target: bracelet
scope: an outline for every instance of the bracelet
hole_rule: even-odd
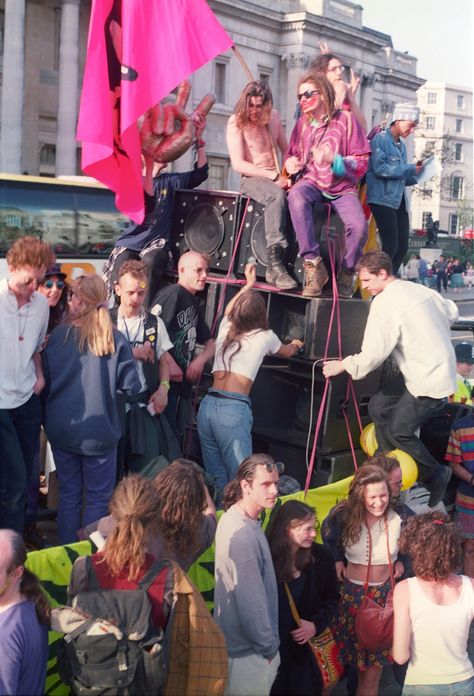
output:
[[[170,382],[166,380],[162,380],[160,383],[160,386],[164,386],[168,391],[170,388]]]
[[[277,172],[276,176],[271,180],[274,182],[278,181],[279,177],[280,179],[280,174]]]
[[[205,146],[205,141],[196,139],[193,146],[195,150],[199,149]]]

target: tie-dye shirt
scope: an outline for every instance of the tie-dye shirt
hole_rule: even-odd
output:
[[[297,156],[303,164],[309,159],[304,169],[302,178],[310,181],[320,190],[331,197],[356,191],[358,182],[367,170],[370,151],[370,145],[361,127],[349,111],[338,110],[328,124],[324,123],[314,126],[304,114],[299,118],[294,127],[285,159],[292,156]],[[333,164],[316,165],[310,152],[315,145],[319,148],[328,145],[337,161],[337,167]],[[339,174],[335,173],[334,168]]]

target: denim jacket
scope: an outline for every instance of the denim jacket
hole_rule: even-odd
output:
[[[367,202],[385,206],[395,209],[400,207],[405,186],[417,184],[417,180],[415,174],[416,164],[407,164],[406,148],[402,139],[395,143],[389,128],[375,135],[371,142],[371,152],[368,169],[366,176],[367,186]],[[406,198],[405,203],[408,210]]]

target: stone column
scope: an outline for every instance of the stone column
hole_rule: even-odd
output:
[[[76,175],[76,141],[75,137],[77,118],[78,88],[78,52],[80,0],[62,0],[61,13],[58,94],[57,136],[56,147],[56,175]]]
[[[295,121],[294,117],[297,101],[297,86],[298,82],[308,68],[310,60],[310,56],[303,52],[286,53],[282,58],[286,67],[288,72],[286,106],[287,104],[287,111],[285,115],[286,121],[287,127],[287,137],[289,140]]]
[[[24,88],[24,45],[25,23],[25,0],[6,0],[5,9],[5,17],[2,96],[0,117],[1,131],[0,170],[4,172],[17,173],[22,173],[22,135]]]

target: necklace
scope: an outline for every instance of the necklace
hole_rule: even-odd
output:
[[[21,308],[18,309],[19,329],[19,336],[18,338],[21,343],[24,339],[24,336],[27,322],[28,318],[30,303],[28,302],[26,306],[26,312],[23,316],[21,313]],[[24,318],[23,327],[22,324],[22,318]]]

